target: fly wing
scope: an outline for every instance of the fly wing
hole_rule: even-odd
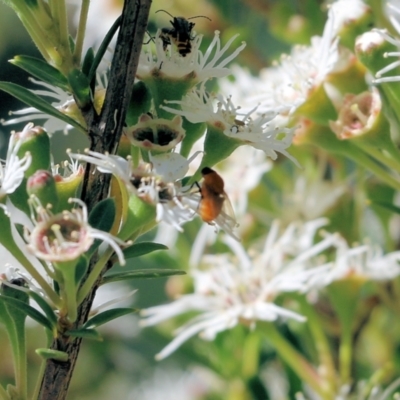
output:
[[[224,200],[221,212],[231,219],[236,222],[236,219],[233,207],[229,198],[227,194],[224,191],[223,196],[224,196]]]

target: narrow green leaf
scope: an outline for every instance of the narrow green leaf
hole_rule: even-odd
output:
[[[177,275],[184,275],[187,273],[183,270],[169,269],[141,269],[143,270],[138,270],[126,272],[111,274],[107,276],[103,277],[102,284],[119,281],[135,279],[143,279],[167,277]]]
[[[113,225],[116,213],[116,209],[115,200],[111,198],[107,198],[99,202],[94,208],[91,212],[88,219],[90,225],[94,228],[104,231],[109,232]]]
[[[51,331],[53,330],[52,324],[45,316],[29,305],[19,300],[6,296],[0,296],[0,300],[7,304],[11,305],[27,315],[28,316]]]
[[[74,39],[70,34],[68,38],[68,39],[71,53],[73,54],[75,50],[75,43]]]
[[[66,332],[66,334],[73,337],[77,337],[89,339],[97,341],[102,341],[103,339],[99,333],[94,329],[79,329],[75,330],[70,330]]]
[[[68,75],[68,81],[71,87],[74,94],[74,97],[78,105],[82,110],[89,106],[91,102],[91,98],[90,83],[87,77],[83,72],[78,69],[73,69]]]
[[[385,209],[397,214],[400,214],[400,207],[393,205],[395,204],[385,202],[377,201],[371,201],[372,206],[373,205],[377,205]]]
[[[117,318],[131,313],[137,312],[139,310],[132,308],[115,308],[113,309],[107,310],[96,315],[86,322],[83,326],[85,328],[97,328],[97,327]]]
[[[37,293],[33,291],[29,291],[29,295],[40,307],[43,310],[49,321],[52,324],[53,328],[56,327],[57,323],[57,317],[54,312],[54,311],[44,298]]]
[[[46,348],[39,348],[35,350],[36,353],[44,359],[47,360],[47,359],[51,359],[62,362],[67,362],[68,360],[68,355],[66,352],[54,350]]]
[[[95,77],[97,69],[104,55],[107,50],[112,39],[119,27],[121,23],[122,18],[121,16],[116,19],[116,20],[104,38],[97,52],[93,62],[88,76],[89,82]]]
[[[84,58],[82,65],[82,72],[87,76],[88,76],[92,65],[94,60],[94,52],[92,47],[90,47],[87,51]]]
[[[115,200],[111,198],[107,198],[99,202],[94,208],[91,212],[88,219],[89,224],[94,228],[107,232],[109,232],[113,225],[116,213],[116,209]],[[90,248],[85,254],[88,260],[92,256],[101,243],[101,239],[96,239]]]
[[[35,57],[27,56],[24,55],[14,56],[14,58],[8,62],[26,71],[33,76],[38,78],[42,81],[58,87],[66,91],[70,91],[67,79],[61,72],[46,62],[42,60]]]
[[[78,286],[79,284],[82,279],[86,274],[88,267],[88,259],[86,256],[82,255],[81,255],[75,268],[75,281]]]
[[[168,250],[168,247],[162,244],[150,242],[139,242],[141,243],[136,243],[123,250],[124,255],[126,259],[137,257],[159,250]]]
[[[10,82],[6,82],[2,81],[4,82],[0,82],[0,89],[8,93],[17,98],[28,105],[37,109],[49,115],[59,119],[71,125],[80,130],[85,132],[85,128],[83,127],[73,119],[65,115],[52,106],[47,102],[27,89],[16,84]]]

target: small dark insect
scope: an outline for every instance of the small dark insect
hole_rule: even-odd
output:
[[[156,12],[162,11],[168,14],[174,19],[170,21],[173,28],[162,28],[160,37],[163,43],[163,47],[164,51],[166,50],[168,45],[174,44],[177,48],[180,55],[184,57],[191,52],[192,46],[190,42],[194,40],[194,36],[192,36],[192,30],[196,23],[189,22],[190,19],[201,18],[205,18],[211,21],[208,17],[204,16],[197,16],[186,19],[183,17],[175,17],[171,15],[171,14],[164,10],[159,10]]]
[[[224,190],[224,182],[221,176],[212,169],[208,167],[204,167],[201,172],[203,177],[203,181],[201,187],[197,182],[196,184],[199,188],[201,196],[198,213],[204,222],[211,223],[223,212],[233,219],[235,219],[232,207],[228,197]]]

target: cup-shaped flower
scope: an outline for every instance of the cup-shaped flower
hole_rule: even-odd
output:
[[[378,92],[376,89],[369,92],[365,92],[357,95],[353,94],[348,94],[344,97],[342,106],[339,111],[338,118],[335,122],[331,121],[329,126],[339,139],[350,139],[366,135],[373,130],[376,130],[377,120],[381,112],[382,106],[380,97]]]
[[[72,208],[71,204],[68,200],[76,196],[84,175],[84,169],[82,165],[76,160],[66,161],[65,160],[60,167],[60,164],[52,165],[52,173],[54,177],[57,192],[59,200],[59,210],[64,210]],[[63,170],[61,173],[61,166]]]
[[[121,265],[125,265],[125,260],[121,248],[125,243],[106,232],[95,229],[88,224],[88,218],[86,206],[80,199],[71,199],[70,201],[74,202],[81,207],[66,211],[53,215],[49,210],[44,208],[36,198],[32,196],[31,201],[32,207],[37,215],[34,228],[25,234],[29,251],[37,257],[43,260],[54,263],[60,263],[77,260],[87,251],[96,239],[102,240],[112,247],[116,254]]]
[[[150,116],[146,114],[143,114],[136,125],[129,127],[124,130],[125,135],[129,138],[131,144],[150,151],[165,152],[174,148],[177,144],[181,142],[185,135],[185,131],[182,127],[182,118],[179,116],[175,116],[172,120],[162,119],[160,118],[154,119]]]

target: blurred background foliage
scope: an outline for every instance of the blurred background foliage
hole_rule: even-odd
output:
[[[264,384],[280,378],[276,371],[285,370],[290,377],[291,371],[276,361],[273,349],[263,344],[261,355],[254,366],[253,350],[261,339],[242,326],[220,334],[213,343],[192,339],[167,359],[158,363],[153,358],[171,339],[167,323],[160,329],[148,328],[140,330],[137,316],[125,316],[103,328],[104,341],[100,343],[85,340],[72,383],[68,399],[88,400],[131,399],[168,399],[169,389],[175,394],[174,400],[203,398],[208,399],[268,399]],[[236,33],[240,34],[239,40],[247,42],[247,47],[235,61],[256,75],[261,68],[269,66],[283,53],[288,52],[293,44],[309,44],[311,35],[321,35],[326,19],[327,2],[314,0],[163,0],[154,0],[148,29],[151,35],[159,28],[169,26],[170,17],[162,12],[155,14],[157,10],[164,10],[173,15],[186,17],[205,16],[211,19],[199,18],[194,20],[196,32],[204,34],[204,49],[211,40],[215,30],[219,30],[225,42]],[[264,176],[260,185],[250,193],[250,208],[254,219],[259,219],[259,225],[251,234],[253,238],[265,234],[268,225],[274,217],[286,218],[282,203],[294,190],[294,183],[302,172],[288,160],[278,160],[279,164]],[[25,73],[6,61],[18,54],[40,56],[13,11],[0,2],[0,80],[33,87]],[[394,370],[400,371],[400,346],[393,346],[394,340],[374,340],[384,326],[388,338],[399,336],[399,326],[387,329],[391,316],[390,311],[380,312],[378,308],[372,318],[376,320],[360,342],[360,359],[358,365],[361,376],[368,376],[395,354]],[[99,302],[137,288],[134,298],[134,307],[142,308],[167,302],[170,297],[189,290],[191,285],[187,278],[180,276],[168,279],[134,280],[129,288],[117,285],[99,294]],[[180,234],[173,248],[136,259],[124,268],[171,268],[186,269],[193,243],[202,223],[193,221],[184,226],[185,234]],[[354,189],[342,197],[334,211],[327,216],[331,219],[330,231],[340,231],[350,243],[362,236],[357,211],[363,199],[353,197]],[[122,6],[122,0],[92,0],[92,15],[87,36],[94,42],[100,41]],[[3,383],[12,382],[13,373],[5,332],[0,328],[0,378]],[[37,370],[40,360],[32,349],[43,346],[42,329],[31,325],[29,333],[30,367]],[[26,106],[0,91],[0,118],[6,119],[10,110],[17,110]],[[72,131],[67,137],[60,131],[52,136],[53,149],[62,157],[66,148],[74,144]],[[335,172],[343,177],[356,172],[350,162],[337,158]],[[23,124],[11,128],[0,126],[0,156],[4,157],[9,130],[21,128]],[[393,197],[386,187],[371,183],[370,193],[377,198]],[[290,397],[301,388],[293,376]],[[314,163],[308,158],[296,153],[299,163]],[[269,365],[255,378],[252,372],[261,365]],[[391,242],[385,246],[388,251],[397,248],[398,243]],[[375,210],[384,220],[390,214],[383,210]],[[246,383],[252,394],[245,390],[242,378],[247,376],[250,381]],[[71,27],[73,23],[74,6],[77,1],[71,1]],[[181,387],[190,388],[193,397],[184,397],[186,392]],[[287,335],[292,337],[293,345],[302,346],[288,330]],[[371,4],[378,14],[381,5],[377,1]],[[154,238],[156,232],[151,232],[143,240]],[[225,250],[223,245],[215,244],[215,250]],[[354,227],[353,231],[344,229],[343,224]],[[297,326],[300,336],[308,336]],[[367,345],[373,341],[373,349]]]

